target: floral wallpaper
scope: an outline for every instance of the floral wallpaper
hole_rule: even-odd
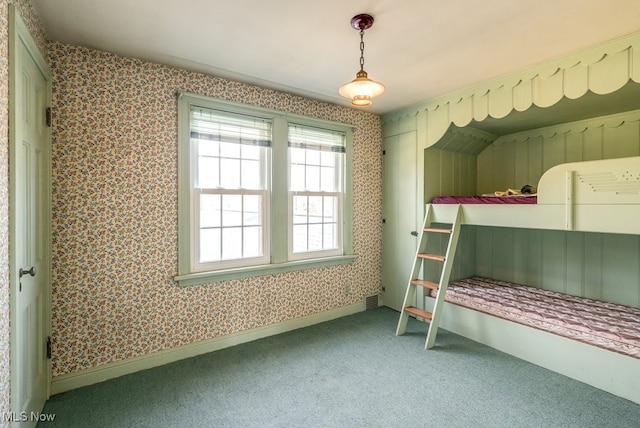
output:
[[[379,293],[381,282],[381,200],[382,196],[381,123],[377,115],[245,84],[80,47],[50,41],[48,54],[53,74],[53,99],[54,117],[52,157],[53,167],[53,376],[57,376],[174,347],[363,302],[366,296]],[[351,124],[357,129],[354,136],[354,250],[358,257],[355,263],[181,288],[171,279],[177,272],[177,90]],[[342,293],[345,285],[352,286],[349,294]]]
[[[0,0],[0,162],[0,414],[5,414],[10,411],[10,323],[9,300],[10,296],[9,269],[8,225],[9,221],[9,183],[8,179],[9,149],[8,133],[9,119],[9,34],[8,30],[9,16],[9,4],[14,4],[25,22],[41,51],[45,55],[46,45],[44,31],[29,0]]]

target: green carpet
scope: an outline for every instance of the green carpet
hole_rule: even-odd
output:
[[[631,402],[489,348],[441,329],[434,350],[423,350],[427,324],[410,319],[406,336],[394,336],[398,313],[385,307],[369,311],[137,373],[54,396],[46,404],[43,412],[57,415],[54,422],[38,426],[82,427],[454,427],[640,427],[640,406]]]

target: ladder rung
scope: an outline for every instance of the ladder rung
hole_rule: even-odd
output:
[[[410,306],[404,308],[404,312],[429,320],[433,319],[432,318],[432,313],[418,308],[416,307]]]
[[[446,260],[445,256],[435,254],[421,253],[417,255],[419,256],[418,257],[426,259],[438,261],[443,262]]]
[[[439,288],[439,284],[429,281],[416,279],[411,281],[411,284],[422,287],[437,291]]]
[[[438,233],[448,234],[452,233],[452,229],[440,228],[426,228],[423,230],[427,232]]]

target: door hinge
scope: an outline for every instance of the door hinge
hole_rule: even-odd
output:
[[[51,107],[47,107],[45,112],[45,116],[46,122],[47,127],[51,127],[52,121],[52,111]]]
[[[51,359],[52,357],[52,350],[51,337],[49,336],[47,337],[46,346],[46,357],[47,359]]]

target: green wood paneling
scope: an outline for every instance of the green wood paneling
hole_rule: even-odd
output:
[[[430,202],[433,197],[445,195],[471,195],[476,194],[476,178],[477,174],[476,155],[455,152],[451,152],[432,148],[425,150],[425,180],[424,184],[425,192],[425,201]]]
[[[585,241],[584,237],[585,233],[566,233],[566,240],[567,245],[566,254],[566,293],[574,295],[582,295],[584,291],[584,263],[585,259],[584,252]]]
[[[523,143],[529,146],[527,152],[529,156],[528,169],[528,180],[527,184],[535,185],[539,180],[542,175],[543,171],[542,165],[543,161],[542,154],[543,141],[541,136],[536,136],[531,138],[527,142]]]
[[[476,235],[476,274],[485,277],[492,277],[492,263],[493,247],[492,236],[490,228],[484,227],[476,227]]]
[[[492,277],[510,281],[513,281],[513,273],[515,268],[513,246],[514,242],[513,229],[501,228],[494,228],[491,232],[493,235],[491,240],[494,244],[490,252],[492,255],[491,265]]]
[[[640,237],[632,235],[603,235],[602,272],[602,278],[603,282],[602,293],[602,299],[613,302],[631,306],[638,306],[639,294],[638,280],[639,276],[639,263],[640,259],[638,251],[640,244]]]
[[[564,163],[566,158],[565,153],[565,134],[561,133],[558,133],[550,137],[543,139],[542,156],[542,173],[547,170],[556,165]]]
[[[582,296],[598,299],[602,298],[602,241],[603,235],[597,234],[585,234],[585,244],[584,248],[585,254],[585,259],[583,267],[584,273],[584,287]]]
[[[590,160],[597,160],[603,158],[603,149],[602,144],[603,142],[602,127],[598,127],[596,128],[590,128],[584,131],[583,145],[583,160],[587,161]]]
[[[566,292],[566,261],[567,257],[566,232],[550,231],[543,231],[541,235],[542,239],[542,262],[541,266],[542,274],[542,287],[546,289],[558,292]]]
[[[478,173],[477,180],[477,193],[486,193],[494,191],[492,181],[491,175],[487,173],[482,173],[485,171],[491,171],[492,166],[493,162],[493,150],[489,149],[486,149],[477,156],[477,169]]]
[[[523,284],[526,284],[528,280],[529,258],[528,236],[529,231],[525,229],[513,229],[513,244],[514,262],[512,278],[512,282]]]
[[[530,183],[529,178],[529,168],[528,145],[520,143],[517,143],[512,146],[514,146],[514,183],[521,186]]]
[[[554,291],[618,303],[640,308],[640,236],[558,231],[498,228],[473,226],[477,235],[475,246],[475,271],[470,272],[457,265],[457,272],[469,274],[455,277],[465,277],[477,275],[534,286]],[[465,248],[467,244],[462,240],[458,248]],[[472,259],[467,255],[464,264]],[[455,263],[463,263],[457,259]]]
[[[638,133],[639,122],[629,122],[613,128],[603,127],[603,141],[607,143],[603,145],[603,155],[604,159],[636,156],[640,154],[639,148],[640,144]]]
[[[627,113],[607,116],[509,135],[500,137],[477,156],[478,174],[478,193],[487,193],[502,189],[520,187],[525,184],[535,185],[546,170],[556,165],[568,162],[635,156],[640,155],[640,110]]]
[[[524,284],[543,288],[542,276],[542,231],[538,230],[528,230],[528,240],[527,244],[528,248],[528,281]]]
[[[576,162],[583,161],[583,133],[566,133],[565,136],[565,148],[566,162]]]

